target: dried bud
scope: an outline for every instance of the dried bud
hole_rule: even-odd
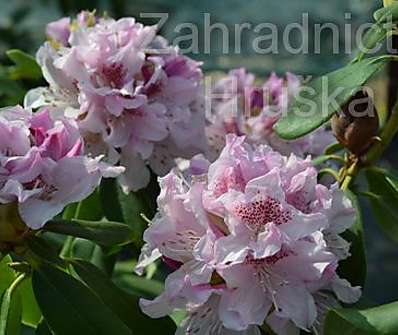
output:
[[[332,127],[334,134],[339,142],[351,152],[357,156],[359,156],[367,151],[377,135],[379,130],[379,121],[377,111],[372,100],[365,91],[361,90],[354,95],[332,119]]]

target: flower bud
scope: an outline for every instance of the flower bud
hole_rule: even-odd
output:
[[[21,219],[18,212],[18,207],[17,203],[11,203],[7,204],[0,204],[0,244],[14,243],[20,241],[22,237],[29,229],[24,223]]]
[[[365,91],[361,90],[354,95],[332,118],[332,129],[337,140],[352,153],[358,156],[363,154],[367,151],[377,135],[379,130],[379,121],[377,111],[372,100]]]

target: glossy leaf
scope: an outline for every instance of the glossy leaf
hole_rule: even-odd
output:
[[[39,308],[35,297],[33,292],[31,278],[27,278],[21,285],[19,290],[22,300],[22,320],[23,324],[30,326],[34,328],[38,325],[42,317],[41,312]]]
[[[149,280],[145,278],[134,275],[131,273],[127,274],[120,274],[114,278],[115,282],[122,288],[127,292],[134,295],[150,299],[154,298],[162,293],[164,287],[162,282],[155,280]]]
[[[154,205],[157,194],[157,189],[151,184],[146,189],[133,193],[125,194],[115,180],[106,180],[102,182],[100,190],[105,215],[108,220],[115,220],[126,223],[133,231],[136,241],[140,241],[142,244],[142,235],[147,226],[147,222],[142,218],[141,214],[144,214],[151,219],[155,213],[156,209]]]
[[[130,243],[134,240],[134,232],[124,224],[114,222],[100,221],[91,221],[77,220],[54,220],[47,223],[44,228],[45,231],[76,237],[87,239],[102,245],[107,246],[122,245]]]
[[[9,68],[9,72],[10,78],[14,80],[25,79],[40,79],[42,76],[41,68],[37,63],[34,57],[20,50],[16,49],[6,51],[7,56],[15,63],[15,66]]]
[[[107,335],[111,334],[126,335],[131,335],[132,333],[124,323],[94,294],[82,283],[65,273],[59,270],[43,264],[38,271],[34,271],[32,280],[34,293],[44,316],[49,325],[57,335],[69,335],[72,328],[75,335]]]
[[[103,273],[90,263],[82,261],[72,261],[73,268],[82,281],[96,294],[112,311],[116,313],[121,320],[133,331],[133,334],[141,335],[156,333],[161,329],[162,334],[174,334],[175,330],[175,326],[173,322],[169,317],[155,320],[144,315],[140,310],[138,304],[138,299],[125,293],[115,286]]]
[[[117,255],[113,253],[113,249],[102,247],[88,240],[77,238],[75,238],[72,244],[70,257],[85,260],[93,264],[108,274],[111,275],[113,272],[116,261]]]
[[[365,84],[370,77],[383,68],[388,59],[379,57],[377,58],[371,58],[352,64],[314,80],[305,88],[295,100],[285,116],[283,116],[276,125],[276,131],[282,138],[290,140],[300,137],[314,130],[329,120],[333,115],[361,86]]]
[[[104,216],[103,210],[103,206],[101,202],[99,189],[97,188],[89,197],[77,204],[73,219],[77,219],[93,221],[97,221],[101,220]]]
[[[26,239],[25,242],[29,249],[30,254],[33,262],[37,262],[33,265],[41,264],[40,263],[44,262],[62,267],[66,266],[65,262],[59,257],[56,249],[49,242],[42,238],[37,236],[33,236]]]
[[[374,168],[366,170],[366,175],[370,192],[367,194],[369,198],[373,212],[377,221],[387,236],[398,243],[398,179],[386,171]]]
[[[398,334],[398,302],[364,310],[342,309],[330,311],[326,318],[324,335],[333,335],[337,334],[342,335],[374,335],[379,334],[381,335]]]
[[[353,286],[358,285],[363,287],[366,279],[367,271],[367,264],[365,248],[363,221],[361,209],[358,199],[352,192],[349,191],[345,193],[348,195],[357,211],[357,219],[353,226],[343,233],[341,236],[351,244],[350,249],[351,256],[347,259],[340,262],[338,270],[340,275],[348,280]]]
[[[106,218],[111,221],[124,222],[124,219],[122,209],[120,205],[119,199],[118,192],[119,187],[116,179],[107,178],[102,180],[99,190],[100,194],[100,197],[104,213]]]

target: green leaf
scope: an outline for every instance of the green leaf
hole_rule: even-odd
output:
[[[156,211],[156,198],[158,193],[157,188],[153,183],[157,183],[153,179],[146,189],[144,189],[134,193],[125,194],[115,180],[105,180],[102,183],[100,188],[101,198],[105,214],[108,220],[114,220],[125,223],[131,228],[134,233],[135,240],[142,242],[142,236],[144,231],[147,227],[147,222],[142,218],[141,214],[143,214],[149,218],[152,218]]]
[[[91,260],[94,250],[97,245],[91,241],[85,239],[75,238],[72,243],[70,257],[87,260]]]
[[[66,220],[54,220],[48,222],[43,229],[46,231],[70,236],[83,238],[97,243],[104,246],[124,245],[134,241],[134,232],[129,227],[124,224],[113,222],[101,221],[93,222],[95,221],[73,220],[68,221]]]
[[[338,270],[340,275],[348,280],[354,286],[358,285],[363,287],[366,279],[367,271],[367,266],[364,237],[363,222],[361,207],[359,204],[358,199],[351,191],[347,191],[346,193],[351,200],[357,212],[357,219],[353,226],[343,233],[341,236],[351,244],[350,249],[351,256],[347,259],[340,262]]]
[[[337,155],[328,155],[324,154],[326,155],[321,155],[316,157],[312,160],[312,164],[315,166],[317,166],[321,165],[326,162],[330,160],[336,160]],[[341,158],[343,160],[342,156]],[[338,158],[339,159],[340,161],[340,158]],[[336,172],[337,174],[337,171]]]
[[[22,298],[22,321],[24,325],[30,326],[34,328],[38,325],[42,317],[41,312],[39,308],[33,292],[31,278],[27,278],[21,285],[19,290]]]
[[[73,203],[69,205],[68,205],[64,210],[62,214],[62,218],[66,220],[74,219],[75,217],[76,211],[79,204],[80,203]]]
[[[124,222],[124,218],[121,206],[119,200],[118,192],[119,187],[116,179],[108,178],[104,178],[102,181],[99,189],[101,202],[105,216],[108,220],[113,221],[120,222]]]
[[[350,64],[343,68],[316,79],[309,83],[295,100],[285,116],[281,118],[276,125],[276,131],[280,137],[290,140],[303,136],[327,122],[340,107],[349,100],[349,99],[370,77],[383,68],[387,61],[386,58],[376,57]],[[329,101],[329,95],[336,98]]]
[[[104,216],[100,195],[98,187],[90,196],[79,203],[77,205],[74,217],[73,218],[77,219],[93,221],[97,221],[101,220]]]
[[[333,335],[337,334],[342,335],[389,335],[398,334],[398,302],[364,310],[344,309],[333,310],[328,313],[325,322],[324,335]]]
[[[27,79],[34,79],[36,80],[41,78],[42,76],[41,68],[33,57],[20,50],[16,49],[6,51],[7,56],[15,63],[15,66],[9,68],[9,74],[10,78],[14,80]]]
[[[127,292],[134,295],[150,299],[152,299],[161,294],[164,288],[163,283],[159,281],[151,279],[151,280],[141,277],[128,273],[130,274],[120,274],[115,276],[114,280],[117,285]]]
[[[344,146],[341,144],[337,142],[330,145],[325,149],[325,155],[328,155],[333,154],[344,149]]]
[[[368,195],[372,209],[378,223],[389,238],[398,243],[398,179],[396,178],[390,172],[380,169],[372,168],[366,170],[366,175],[370,192],[366,193]]]
[[[0,307],[0,335],[15,335],[20,334],[21,330],[21,325],[22,307],[20,294],[17,290],[19,285],[24,278],[24,275],[19,276],[4,293],[1,298]]]
[[[29,255],[33,258],[29,261],[35,266],[43,262],[44,262],[62,267],[66,267],[64,260],[59,257],[56,249],[49,242],[42,238],[37,236],[32,236],[24,240],[29,249]]]
[[[105,305],[109,307],[136,335],[140,334],[145,335],[147,334],[158,333],[161,328],[163,334],[175,334],[175,326],[173,322],[170,318],[164,318],[155,320],[149,318],[140,312],[138,304],[138,298],[129,295],[117,288],[103,273],[90,263],[82,261],[72,261],[73,268],[82,281],[103,301]]]
[[[93,264],[108,274],[111,275],[113,272],[117,257],[117,254],[114,249],[107,247],[102,247],[88,240],[77,238],[75,238],[72,244],[71,252],[69,256],[75,258],[85,260]],[[120,247],[116,247],[116,251],[118,252]]]
[[[65,273],[59,270],[43,264],[37,271],[34,271],[32,280],[34,293],[44,316],[51,329],[58,335],[70,335],[72,329],[74,335],[107,335],[111,334],[126,335],[131,335],[132,333],[124,323],[87,287],[82,283]]]

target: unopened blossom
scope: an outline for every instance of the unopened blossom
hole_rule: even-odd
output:
[[[157,34],[157,26],[145,26],[136,22],[134,18],[123,18],[118,20],[97,17],[87,12],[83,12],[71,23],[65,19],[49,24],[47,30],[50,40],[41,47],[37,54],[37,60],[49,85],[49,88],[39,88],[29,92],[25,100],[25,105],[34,108],[44,105],[50,105],[55,115],[59,115],[59,109],[77,121],[80,131],[87,142],[87,150],[92,153],[103,152],[110,164],[119,164],[126,167],[126,172],[119,178],[125,191],[136,190],[146,186],[150,178],[149,166],[157,175],[165,175],[175,164],[175,158],[191,158],[194,154],[207,151],[207,142],[204,134],[205,122],[200,63],[180,54],[178,48],[169,45],[167,41]]]
[[[136,271],[141,274],[145,267],[160,257],[174,272],[167,278],[164,293],[152,301],[143,299],[140,304],[143,311],[154,318],[161,317],[179,309],[186,309],[188,315],[177,330],[177,334],[260,334],[259,327],[266,324],[278,334],[299,334],[300,330],[321,331],[325,313],[331,308],[338,306],[339,302],[352,303],[358,300],[361,292],[359,287],[352,287],[349,282],[337,274],[339,261],[349,256],[349,244],[339,234],[352,225],[355,219],[355,211],[349,199],[335,186],[329,188],[317,183],[317,172],[309,158],[302,159],[292,154],[286,158],[266,145],[251,145],[242,137],[230,134],[226,138],[226,145],[217,160],[211,164],[205,162],[203,156],[191,160],[190,174],[183,176],[178,170],[174,170],[160,181],[161,193],[158,199],[159,212],[144,235],[145,244]]]
[[[46,108],[33,114],[18,106],[5,108],[0,111],[0,205],[5,204],[17,203],[19,214],[26,225],[33,229],[39,229],[49,220],[61,212],[66,205],[83,200],[92,193],[99,184],[102,177],[115,177],[124,171],[122,167],[112,167],[100,161],[102,157],[90,158],[84,155],[84,144],[75,121],[66,119],[53,120]]]
[[[274,73],[262,84],[258,84],[254,75],[241,68],[230,71],[228,75],[216,82],[210,93],[211,113],[206,131],[212,153],[212,158],[216,159],[225,144],[225,135],[230,133],[238,135],[245,135],[254,144],[267,144],[284,155],[292,153],[304,158],[308,153],[315,156],[322,154],[327,146],[335,141],[331,131],[321,128],[312,133],[297,140],[289,141],[281,139],[273,129],[274,125],[287,110],[301,86],[300,78],[288,72],[285,78],[280,78]]]

